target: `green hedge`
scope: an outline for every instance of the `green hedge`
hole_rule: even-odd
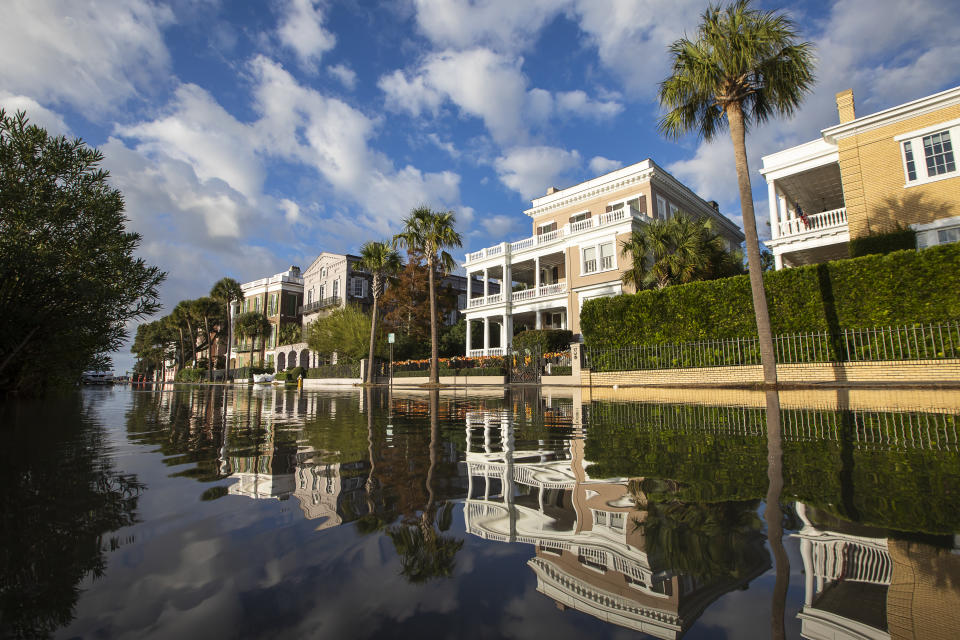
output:
[[[573,333],[568,330],[540,329],[542,330],[526,330],[515,335],[512,343],[514,351],[523,352],[528,349],[533,353],[542,353],[566,351],[573,340]]]
[[[775,335],[904,324],[937,322],[960,319],[960,243],[918,250],[899,251],[885,255],[874,255],[764,273],[772,328]],[[581,312],[581,330],[590,347],[609,348],[757,336],[748,275],[711,281],[694,283],[586,301]]]
[[[550,374],[548,375],[565,376],[572,375],[572,366],[552,365],[550,368]]]
[[[455,369],[443,368],[439,369],[439,376],[458,376],[462,377],[485,376],[506,376],[505,369],[498,367],[476,367],[474,368]],[[394,371],[394,378],[415,377],[429,377],[429,370],[408,370],[406,371]]]
[[[360,363],[349,364],[325,365],[314,368],[309,368],[306,373],[305,378],[313,379],[322,378],[360,378]]]
[[[207,372],[205,369],[197,368],[192,368],[186,367],[177,372],[176,377],[176,381],[181,382],[201,382],[205,380]]]
[[[852,239],[849,243],[849,253],[851,258],[876,254],[885,254],[900,250],[916,249],[916,231],[909,228],[903,228],[892,232],[870,235]]]

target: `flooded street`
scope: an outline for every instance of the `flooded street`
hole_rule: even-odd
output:
[[[729,392],[612,391],[513,389],[455,391],[373,390],[308,391],[190,386],[144,391],[119,387],[85,389],[70,397],[0,406],[5,441],[3,452],[1,636],[83,638],[271,638],[275,637],[626,638],[641,632],[655,638],[952,638],[960,624],[960,409],[954,392],[894,391]]]

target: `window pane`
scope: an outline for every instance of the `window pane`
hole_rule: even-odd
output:
[[[955,171],[955,161],[950,136],[948,131],[947,131],[923,137],[923,143],[928,177],[931,177]]]
[[[915,161],[912,150],[912,145],[910,141],[904,142],[903,148],[906,164],[908,182],[916,180],[916,170]]]
[[[940,244],[960,242],[960,227],[957,227],[938,231],[938,240]]]
[[[605,243],[600,246],[600,253],[601,257],[609,256],[613,256],[613,243]]]

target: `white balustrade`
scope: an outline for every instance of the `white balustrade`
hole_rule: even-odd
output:
[[[504,348],[489,348],[486,355],[491,356],[504,356]]]
[[[473,308],[483,306],[486,302],[486,298],[482,296],[479,297],[471,298],[468,303],[468,308]]]
[[[840,208],[829,211],[806,216],[806,221],[799,217],[780,221],[779,225],[780,237],[819,231],[845,226],[847,225],[846,208]]]
[[[470,357],[479,357],[484,355],[484,350],[482,349],[470,349],[468,355]]]
[[[487,296],[486,300],[486,304],[500,304],[503,300],[503,293],[498,293]]]
[[[549,243],[559,239],[563,237],[563,229],[556,229],[556,230],[541,234],[537,234],[536,239],[537,245],[541,245]]]
[[[511,251],[516,251],[528,248],[534,246],[536,240],[533,236],[525,239],[511,243]]]
[[[538,289],[538,296],[546,296],[559,294],[566,292],[566,281],[542,286]]]
[[[576,233],[593,228],[593,218],[588,218],[583,220],[569,224],[569,229],[570,233]]]
[[[486,250],[482,248],[482,250],[468,254],[467,257],[467,262],[478,260],[484,258]]]
[[[531,288],[523,290],[512,292],[512,301],[516,302],[526,300],[533,298],[537,295],[536,289]]]
[[[616,222],[618,222],[626,219],[628,215],[627,209],[620,209],[601,214],[598,218],[598,226],[602,226]],[[631,215],[635,211],[631,206],[630,211]]]
[[[495,256],[503,254],[503,243],[486,249],[486,256],[489,257]]]

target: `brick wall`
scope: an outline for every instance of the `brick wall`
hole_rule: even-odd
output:
[[[946,382],[960,382],[960,358],[950,360],[792,364],[780,364],[777,368],[779,382],[823,383],[838,382],[901,382],[905,383]],[[758,365],[745,366],[632,371],[620,372],[581,372],[581,384],[602,386],[621,385],[670,385],[749,384],[763,382],[762,367]]]

